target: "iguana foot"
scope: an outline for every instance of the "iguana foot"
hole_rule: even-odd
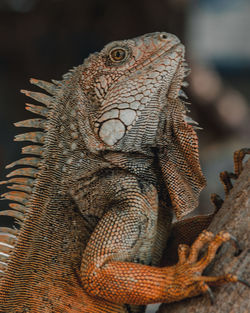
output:
[[[245,155],[250,154],[250,148],[243,148],[234,152],[234,171],[236,176],[238,177],[241,173],[243,169],[243,160],[245,156]]]
[[[234,152],[234,173],[224,171],[220,173],[220,179],[223,185],[225,192],[226,195],[228,195],[230,191],[233,187],[231,180],[232,179],[237,179],[243,169],[243,160],[246,154],[250,154],[250,148],[243,148]]]
[[[224,188],[224,191],[226,195],[228,195],[230,191],[233,187],[231,180],[232,179],[237,179],[238,176],[235,173],[224,171],[222,172],[221,172],[219,176],[220,178],[220,180]]]
[[[177,286],[180,284],[180,289],[176,298],[182,298],[191,297],[203,293],[208,293],[212,303],[213,301],[213,295],[210,286],[219,286],[229,282],[240,282],[247,285],[249,284],[235,275],[227,274],[215,277],[201,275],[204,270],[211,262],[214,258],[219,247],[225,242],[232,240],[237,250],[236,255],[238,255],[241,250],[236,239],[226,231],[221,231],[215,237],[211,231],[204,230],[198,237],[192,245],[191,247],[181,244],[178,249],[179,260],[176,266],[175,282]],[[207,253],[199,260],[199,254],[201,250],[208,243]]]
[[[217,194],[216,193],[212,193],[210,197],[210,199],[214,206],[215,210],[214,209],[214,214],[215,214],[219,211],[222,206],[224,202],[224,200]]]

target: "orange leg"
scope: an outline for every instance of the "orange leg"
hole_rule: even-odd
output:
[[[119,208],[110,209],[98,224],[90,239],[87,247],[83,255],[81,267],[81,278],[84,290],[91,295],[119,304],[123,303],[141,305],[160,302],[171,302],[176,301],[210,291],[209,286],[211,280],[212,284],[239,281],[237,277],[226,275],[213,278],[202,276],[202,272],[214,258],[217,250],[222,243],[231,239],[229,233],[221,232],[214,237],[211,232],[205,231],[201,233],[190,248],[184,244],[178,248],[179,261],[176,265],[163,268],[135,263],[137,259],[150,262],[150,251],[152,250],[156,222],[156,211],[150,204],[150,200],[146,197],[142,197],[138,203],[138,193],[136,197],[130,196],[130,204],[125,208],[121,202]],[[198,261],[200,249],[208,244],[207,254]]]

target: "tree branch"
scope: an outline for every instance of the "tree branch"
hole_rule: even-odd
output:
[[[226,198],[222,208],[219,210],[209,228],[213,233],[217,233],[221,230],[226,230],[236,237],[243,249],[242,253],[237,257],[233,256],[235,251],[233,245],[229,243],[224,244],[217,256],[213,265],[212,269],[205,273],[210,276],[221,275],[224,273],[233,273],[250,282],[250,272],[249,274],[250,264],[249,244],[250,238],[250,158],[244,166],[244,170],[236,181],[233,188],[230,193]],[[239,283],[233,284],[232,283],[224,286],[213,289],[215,301],[214,305],[211,305],[208,295],[204,295],[191,299],[187,299],[177,303],[169,304],[162,304],[157,312],[162,313],[213,313],[217,312],[224,313],[234,313],[232,312],[243,313],[250,312],[250,289],[244,285]]]

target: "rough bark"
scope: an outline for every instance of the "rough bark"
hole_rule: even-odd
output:
[[[224,244],[217,256],[211,270],[205,275],[220,275],[224,273],[233,273],[250,282],[250,256],[249,252],[250,230],[250,159],[245,165],[243,170],[226,199],[222,207],[216,215],[209,228],[212,232],[216,233],[222,230],[226,230],[236,237],[243,249],[242,253],[237,257],[234,256],[234,247],[229,243]],[[213,288],[215,302],[212,306],[208,295],[205,295],[171,304],[163,304],[157,312],[162,313],[213,313],[217,312],[224,313],[245,313],[250,312],[250,289],[239,283],[234,284],[228,284],[221,287]]]

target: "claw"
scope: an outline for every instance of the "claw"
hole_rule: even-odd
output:
[[[218,195],[214,193],[212,193],[210,197],[210,199],[213,204],[215,208],[214,214],[216,214],[222,206],[224,202],[224,200]]]
[[[232,179],[237,179],[237,175],[233,173],[230,173],[226,171],[224,171],[220,173],[220,179],[223,185],[224,189],[226,195],[228,195],[230,191],[233,187],[231,180]]]
[[[250,288],[250,283],[247,281],[239,277],[238,276],[237,281],[243,284],[249,288]]]
[[[232,241],[236,251],[235,250],[234,256],[239,256],[241,254],[242,250],[242,249],[238,241],[235,237],[230,234],[230,238]]]
[[[249,289],[250,287],[250,283],[247,281],[239,277],[238,278],[238,282],[248,287]]]
[[[207,283],[205,283],[205,281],[204,277],[200,277],[199,279],[196,279],[201,281],[200,285],[201,287],[201,291],[202,289],[203,293],[207,293],[210,299],[211,305],[213,305],[215,301],[214,302],[214,297],[213,293],[211,289]]]
[[[208,294],[210,299],[211,305],[214,305],[215,301],[213,293],[211,289],[208,285],[206,285],[207,287],[207,294]]]

